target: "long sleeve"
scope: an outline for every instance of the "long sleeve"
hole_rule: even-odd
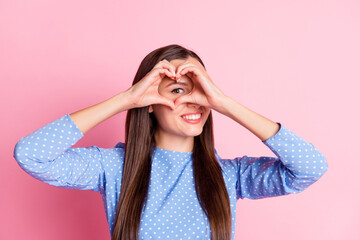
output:
[[[67,114],[49,123],[28,135],[20,139],[16,144],[14,150],[14,157],[23,170],[35,178],[50,185],[69,189],[88,190],[99,191],[102,185],[103,180],[102,176],[104,172],[102,165],[102,154],[101,149],[96,146],[81,148],[71,148],[76,142],[84,136],[80,130],[72,120],[69,114]]]
[[[251,157],[245,156],[235,159],[237,170],[237,176],[236,189],[237,199],[242,198],[259,199],[284,195],[301,192],[318,180],[327,171],[328,165],[325,157],[321,152],[316,149],[314,145],[306,141],[279,123],[280,130],[274,135],[268,139],[262,142],[271,149],[277,157]]]

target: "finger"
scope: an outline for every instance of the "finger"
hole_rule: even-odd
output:
[[[173,77],[171,78],[175,78],[175,74],[176,76],[175,72],[176,68],[175,66],[165,59],[164,59],[160,61],[156,66],[163,68],[165,68],[169,70],[172,73]]]
[[[183,69],[191,64],[190,62],[185,62],[179,66],[176,71],[176,75],[177,77],[181,77],[181,74],[180,73]]]
[[[167,61],[166,65],[169,67],[167,68],[172,72],[174,79],[176,75],[175,70],[176,72],[176,67],[174,65]]]
[[[175,103],[172,101],[166,98],[162,97],[159,99],[159,104],[160,104],[168,106],[173,110],[175,109]]]
[[[161,79],[162,79],[166,76],[170,78],[173,78],[174,76],[168,69],[164,68],[159,68],[161,69],[157,69],[157,74],[159,74]]]
[[[198,75],[198,69],[194,66],[188,66],[184,67],[181,71],[180,69],[179,74],[184,75],[185,75],[190,72],[191,73],[196,75],[197,73]]]
[[[157,68],[158,69],[154,69],[150,72],[149,72],[147,76],[143,78],[143,87],[148,88],[154,85],[159,85],[162,80],[162,78],[166,75],[171,73],[165,71],[169,71],[165,69],[161,69]],[[139,81],[137,84],[141,84],[142,85]]]
[[[188,102],[192,102],[194,101],[192,96],[190,95],[185,95],[178,97],[174,102],[175,106],[177,106],[183,103]]]
[[[181,69],[181,75],[187,75],[193,82],[195,88],[196,86],[200,89],[204,91],[201,92],[205,92],[209,93],[209,91],[207,89],[211,88],[212,82],[207,77],[202,75],[203,74],[198,67],[194,66],[185,67],[182,71]]]

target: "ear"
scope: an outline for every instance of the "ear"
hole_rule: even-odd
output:
[[[149,107],[149,113],[153,112],[153,108],[151,104]]]

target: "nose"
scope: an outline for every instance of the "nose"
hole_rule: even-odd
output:
[[[196,108],[200,108],[200,105],[195,103],[188,103],[187,106],[189,107]]]

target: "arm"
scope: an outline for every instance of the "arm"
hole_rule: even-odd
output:
[[[151,71],[150,71],[141,79],[124,92],[120,93],[109,99],[100,103],[79,111],[69,114],[75,123],[84,134],[93,127],[103,121],[120,112],[133,108],[145,107],[154,104],[161,104],[166,105],[173,109],[175,108],[173,101],[164,97],[159,94],[158,89],[161,80],[166,76],[172,79],[176,76],[172,75],[175,67],[165,59],[156,64]]]
[[[130,109],[131,105],[129,101],[128,92],[122,92],[102,102],[86,108],[72,113],[69,115],[76,125],[81,131],[84,134],[97,125],[102,122],[116,114],[123,111]]]
[[[70,147],[80,140],[88,130],[95,126],[101,121],[127,108],[127,101],[123,93],[121,93],[105,101],[94,106],[89,107],[72,114],[67,114],[49,123],[19,140],[16,144],[14,150],[14,157],[23,170],[35,178],[48,184],[59,187],[83,190],[91,190],[98,191],[102,184],[102,175],[104,174],[103,163],[103,149],[94,146],[83,148],[72,148]],[[74,117],[75,121],[71,118]]]
[[[237,180],[236,185],[237,199],[241,198],[258,199],[286,195],[293,193],[298,193],[303,191],[322,177],[327,170],[328,166],[325,156],[310,143],[306,141],[279,123],[280,130],[273,136],[263,142],[278,157],[268,157],[264,156],[258,157],[251,157],[245,156],[235,159],[237,172]]]
[[[101,122],[120,112],[133,108],[144,107],[153,104],[164,104],[173,108],[175,103],[159,95],[158,88],[160,81],[164,76],[173,77],[172,73],[174,66],[164,59],[154,66],[154,68],[127,90],[116,95],[100,103],[70,114],[67,114],[46,125],[25,137],[21,138],[15,146],[14,151],[14,157],[22,168],[32,176],[42,181],[52,185],[67,188],[98,191],[102,184],[104,172],[104,168],[102,164],[113,151],[109,151],[103,156],[105,150],[95,146],[84,148],[71,148],[84,134]],[[105,162],[105,167],[110,164]],[[114,170],[110,166],[110,171]]]
[[[240,124],[251,132],[255,135],[262,141],[264,141],[274,135],[279,131],[280,127],[277,123],[247,108],[229,97],[223,97],[222,102],[217,110],[221,113],[229,117]]]
[[[241,158],[236,158],[237,166],[237,183],[236,187],[237,193],[237,198],[259,199],[284,195],[301,192],[318,180],[327,170],[328,166],[324,155],[314,147],[314,145],[306,141],[279,123],[274,122],[258,114],[229,98],[226,99],[221,110],[223,114],[231,118],[246,128],[257,136],[266,146],[270,148],[278,158],[261,156],[262,157],[251,157],[245,156]]]
[[[235,167],[237,178],[236,184],[237,196],[239,198],[247,197],[253,199],[282,195],[299,192],[303,190],[319,179],[327,171],[327,163],[325,157],[312,144],[307,142],[284,127],[280,123],[276,123],[254,112],[224,94],[214,83],[202,65],[196,60],[190,59],[178,67],[176,74],[181,76],[185,74],[194,81],[194,86],[191,92],[176,99],[175,104],[176,105],[186,102],[191,102],[214,109],[220,113],[226,115],[246,128],[254,134],[276,154],[278,158],[264,157],[247,157],[237,158],[224,165],[231,165]]]

